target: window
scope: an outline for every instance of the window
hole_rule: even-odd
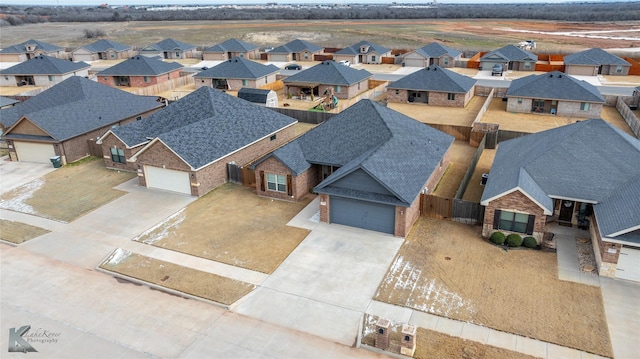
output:
[[[249,85],[248,84],[248,80],[244,79],[242,81],[242,85],[245,86]]]
[[[340,93],[341,91],[341,87],[340,85],[336,85],[335,87],[334,85],[334,89],[335,93]]]
[[[519,213],[501,210],[496,210],[494,214],[494,229],[498,229],[521,233],[532,234],[533,230],[535,216],[524,213]]]
[[[361,83],[359,82],[358,81],[357,88],[359,91],[361,87],[360,88]]]
[[[376,61],[376,56],[374,55],[371,56],[371,61],[374,62]]]
[[[241,52],[239,55],[240,58],[243,58],[244,56],[243,52],[242,54]]]
[[[304,58],[307,59],[309,58],[309,54],[305,52],[304,54]]]
[[[589,111],[590,107],[590,103],[582,102],[580,105],[580,110],[583,111]]]
[[[518,98],[517,101],[518,104],[522,104],[523,100],[522,98]]]
[[[448,100],[450,101],[454,101],[455,99],[455,93],[448,93]]]
[[[267,174],[267,189],[270,190],[280,192],[286,192],[286,177],[284,176],[272,174]]]
[[[180,56],[180,52],[175,52],[175,55],[178,59]]]
[[[138,121],[142,119],[142,116],[137,116],[136,119],[136,121]]]
[[[119,148],[113,147],[109,150],[111,150],[111,158],[113,162],[122,163],[126,163],[126,160],[124,154],[124,150]]]
[[[107,81],[107,77],[103,77],[103,81]]]
[[[144,81],[145,83],[149,83],[150,81],[150,80],[149,76],[144,76]]]
[[[398,95],[400,91],[396,89],[395,92],[396,95]]]
[[[527,69],[531,69],[531,63],[529,62],[525,62],[524,65],[524,69],[529,70]]]
[[[622,66],[620,65],[618,65],[616,69],[616,73],[622,73]]]
[[[52,75],[49,75],[48,78],[50,82],[53,82],[55,79],[56,78]]]
[[[443,60],[444,65],[448,65],[449,63],[449,58],[447,57],[446,56]]]

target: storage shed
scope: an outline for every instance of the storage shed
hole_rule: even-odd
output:
[[[278,97],[276,92],[272,90],[263,89],[245,88],[241,88],[238,92],[238,97],[261,106],[268,107],[278,107]]]

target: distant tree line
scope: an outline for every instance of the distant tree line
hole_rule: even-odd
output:
[[[625,21],[640,20],[640,2],[608,2],[557,4],[441,4],[434,6],[423,6],[407,8],[384,5],[322,6],[323,7],[301,6],[294,8],[246,8],[240,9],[218,8],[205,8],[198,10],[177,10],[149,11],[143,8],[106,8],[71,6],[16,6],[0,5],[0,25],[18,25],[26,23],[53,22],[143,21],[202,20],[298,20],[311,19],[315,20],[382,19],[513,19],[571,21]]]

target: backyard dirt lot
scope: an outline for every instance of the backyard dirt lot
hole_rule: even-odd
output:
[[[229,183],[210,192],[174,215],[141,235],[134,240],[220,262],[265,273],[272,273],[308,234],[308,230],[287,226],[285,224],[312,200],[311,195],[299,202],[286,202],[256,196],[255,190]]]
[[[91,42],[84,37],[84,29],[104,30],[110,40],[139,47],[148,45],[169,37],[201,46],[211,46],[230,38],[235,38],[262,46],[277,46],[297,38],[313,42],[325,47],[343,47],[365,39],[386,47],[413,49],[434,41],[443,42],[450,46],[468,50],[483,51],[532,38],[537,42],[537,51],[561,53],[573,52],[593,47],[608,48],[627,48],[638,45],[622,37],[638,36],[640,31],[615,34],[617,30],[628,30],[638,26],[640,22],[568,22],[495,19],[434,19],[428,20],[353,20],[343,21],[321,20],[287,21],[186,21],[142,22],[72,23],[49,23],[2,27],[3,42],[9,39],[8,43],[18,43],[33,38],[73,49]],[[614,31],[603,37],[602,31]],[[599,35],[594,39],[586,35]]]
[[[0,208],[34,215],[65,222],[69,222],[88,212],[101,206],[125,194],[126,193],[112,188],[135,177],[134,173],[106,169],[102,160],[96,157],[91,157],[68,165],[4,194],[0,198]]]
[[[434,190],[433,194],[442,197],[453,198],[455,195],[468,168],[475,152],[478,149],[469,145],[468,142],[455,140],[450,151],[450,162],[442,178]]]
[[[388,103],[388,107],[405,115],[424,123],[442,124],[471,127],[472,123],[482,107],[487,98],[486,97],[474,96],[465,108],[435,106],[431,105],[414,103],[408,104],[392,103]]]
[[[480,228],[452,222],[420,218],[406,239],[379,288],[374,299],[492,328],[578,349],[612,358],[612,351],[600,288],[558,280],[556,253],[531,250],[504,250],[480,239]]]

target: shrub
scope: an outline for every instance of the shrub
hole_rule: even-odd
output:
[[[510,234],[509,234],[506,239],[506,242],[509,247],[518,247],[522,245],[523,241],[522,237],[518,234],[514,233]]]
[[[535,238],[530,236],[523,238],[523,246],[527,248],[537,248],[537,242]]]
[[[493,232],[490,237],[490,241],[494,243],[495,244],[500,245],[504,244],[505,240],[505,235],[501,232]]]

